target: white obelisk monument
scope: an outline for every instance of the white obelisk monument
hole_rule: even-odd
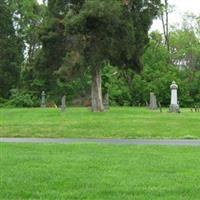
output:
[[[170,87],[171,91],[171,102],[169,110],[171,112],[179,112],[180,110],[178,103],[178,99],[177,94],[178,86],[175,81],[173,81]]]

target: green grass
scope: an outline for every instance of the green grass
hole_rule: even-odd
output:
[[[161,114],[159,111],[151,111],[145,108],[113,107],[110,111],[102,113],[92,113],[86,108],[68,108],[66,112],[62,113],[59,109],[0,109],[0,137],[52,137],[75,138],[200,138],[200,113],[194,113],[190,112],[190,109],[183,109],[181,114],[168,113],[166,108]]]
[[[173,147],[114,145],[80,144],[61,145],[51,144],[0,144],[0,199],[5,200],[87,200],[159,200],[198,200],[200,195],[200,151],[199,147]]]

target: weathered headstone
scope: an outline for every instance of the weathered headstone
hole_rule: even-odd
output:
[[[44,108],[46,107],[46,96],[45,91],[42,91],[41,96],[41,107]]]
[[[149,105],[147,101],[144,103],[146,103],[146,107],[149,108]]]
[[[103,101],[104,108],[105,110],[109,110],[109,95],[107,92],[104,96]]]
[[[200,109],[199,105],[195,105],[194,107],[194,111],[197,112],[199,112],[200,110]]]
[[[63,113],[66,109],[66,96],[64,95],[61,100],[61,111],[63,111]]]
[[[160,101],[159,103],[159,108],[161,114],[162,112],[162,107]]]
[[[152,91],[150,94],[150,99],[149,108],[152,110],[154,110],[158,108],[157,104],[157,100],[155,95]]]
[[[175,81],[173,81],[170,87],[171,91],[171,103],[169,109],[170,112],[175,112],[179,113],[180,112],[180,108],[179,107],[177,94],[178,86]]]
[[[195,112],[198,112],[198,109],[196,105],[195,106]]]

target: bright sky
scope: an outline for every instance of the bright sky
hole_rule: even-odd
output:
[[[174,12],[169,15],[169,22],[171,25],[179,23],[181,23],[182,19],[181,21],[182,15],[186,12],[191,12],[197,15],[200,15],[200,0],[168,0],[170,5],[175,5]],[[152,29],[154,30],[159,29],[157,30],[162,30],[162,26],[160,20],[155,20],[154,25],[153,23]]]

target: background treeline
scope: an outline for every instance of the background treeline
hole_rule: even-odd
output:
[[[41,91],[46,91],[47,97],[49,104],[55,104],[59,105],[61,97],[66,93],[68,104],[76,105],[87,105],[90,100],[91,86],[91,74],[86,65],[84,69],[80,65],[76,65],[73,69],[67,66],[73,65],[78,56],[75,52],[73,56],[74,60],[69,61],[66,55],[69,43],[77,43],[71,38],[66,36],[66,30],[65,26],[72,13],[79,13],[84,0],[71,0],[70,3],[66,0],[55,0],[43,1],[43,4],[38,4],[37,0],[2,0],[0,3],[0,106],[7,106],[28,107],[39,106]],[[169,33],[168,44],[166,44],[166,39],[160,32],[148,32],[152,21],[155,16],[160,16],[155,7],[150,7],[147,13],[143,12],[142,18],[135,10],[133,18],[138,18],[137,31],[134,35],[138,42],[133,48],[135,53],[134,67],[134,71],[129,68],[123,67],[118,57],[113,67],[109,62],[102,63],[102,88],[103,96],[108,92],[111,105],[145,105],[149,98],[149,93],[153,91],[162,105],[168,106],[170,101],[170,95],[169,86],[174,79],[179,86],[179,100],[181,106],[191,106],[200,102],[200,18],[191,14],[186,14],[182,24],[171,28]],[[142,1],[138,0],[134,5],[141,6]],[[158,5],[160,1],[153,1],[152,5]],[[113,49],[114,55],[118,56],[116,48]],[[73,23],[77,23],[76,18],[73,18]],[[123,50],[123,45],[128,45],[122,42],[121,47]]]

